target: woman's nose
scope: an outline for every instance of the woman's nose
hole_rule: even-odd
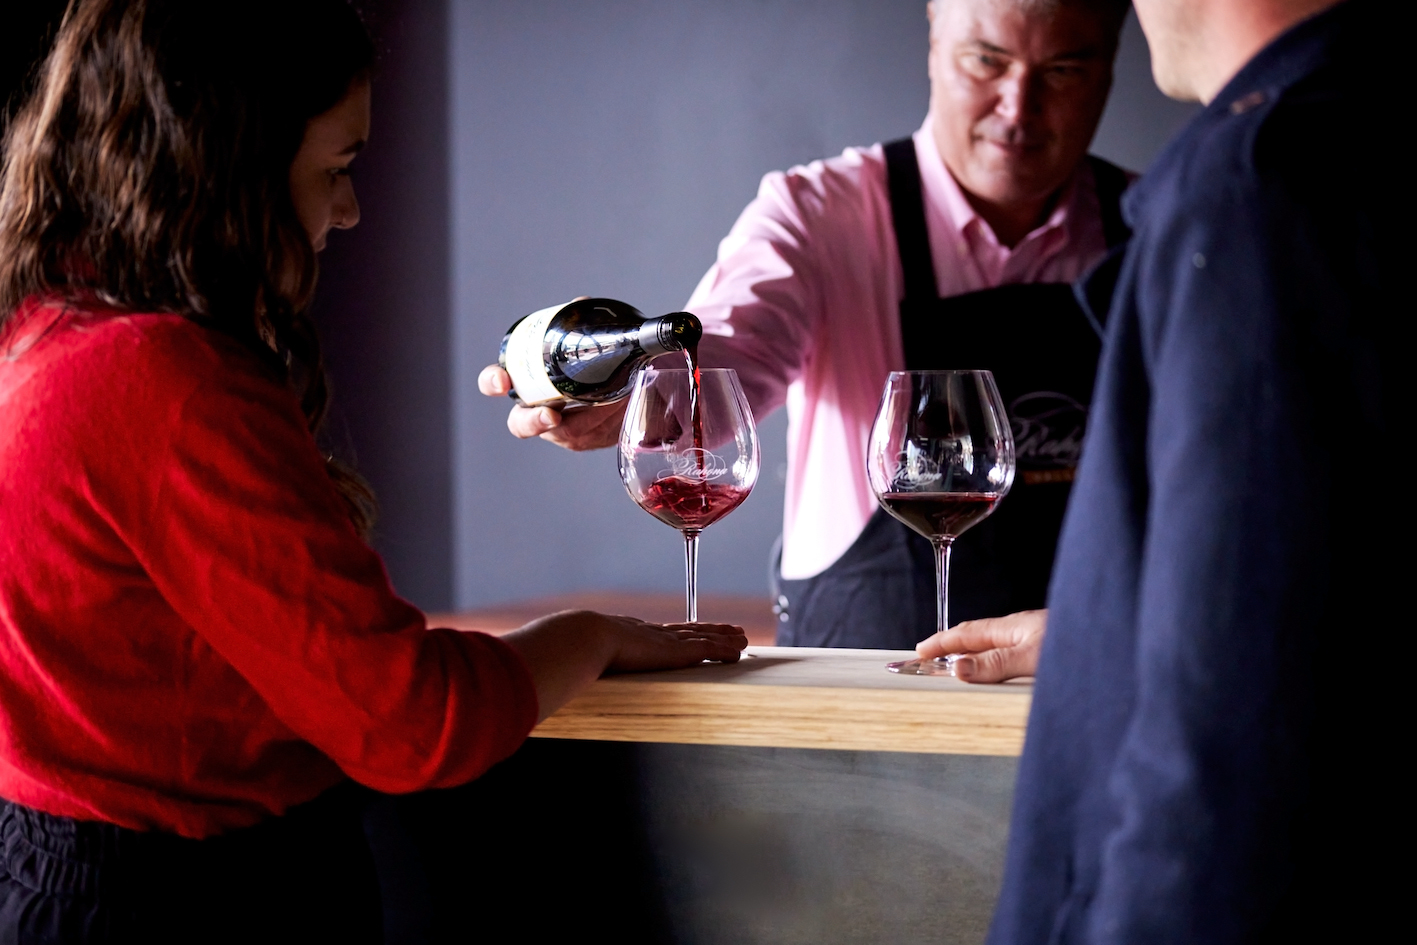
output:
[[[346,176],[338,193],[332,215],[331,224],[334,228],[347,229],[357,225],[360,219],[360,208],[352,184]]]

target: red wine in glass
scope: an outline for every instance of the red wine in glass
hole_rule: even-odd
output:
[[[879,495],[878,502],[892,515],[929,540],[946,539],[951,541],[989,515],[1002,497],[1001,493],[939,493],[896,492]]]
[[[740,505],[750,493],[758,473],[758,444],[752,416],[735,371],[723,369],[701,369],[694,351],[689,352],[691,369],[646,369],[635,378],[622,427],[618,455],[620,473],[630,497],[650,514],[681,532],[685,540],[686,620],[697,621],[697,556],[699,533]]]
[[[867,478],[883,509],[931,542],[936,557],[937,633],[948,628],[948,585],[950,546],[959,535],[988,516],[1011,487],[1015,471],[1014,445],[1007,417],[991,374],[987,371],[934,371],[926,372],[892,372],[887,381],[868,445]],[[953,675],[952,660],[905,660],[886,666],[894,672],[922,675]]]
[[[728,484],[716,484],[699,481],[696,477],[669,476],[650,484],[640,504],[645,510],[675,529],[702,529],[728,514],[748,497],[750,489]]]

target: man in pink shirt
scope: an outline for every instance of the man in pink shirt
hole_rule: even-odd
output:
[[[766,177],[686,306],[704,322],[703,364],[735,367],[758,417],[787,406],[789,459],[778,602],[784,613],[778,642],[799,645],[910,647],[934,630],[934,575],[929,544],[880,511],[865,476],[865,448],[886,375],[892,370],[987,367],[995,371],[1013,419],[1022,463],[1017,485],[997,514],[956,542],[951,611],[964,619],[1010,617],[974,625],[985,639],[972,666],[977,678],[1028,672],[1043,628],[1047,577],[1084,423],[1100,342],[1067,286],[1127,237],[1116,205],[1128,179],[1119,169],[1085,155],[1105,104],[1126,0],[938,0],[929,7],[931,103],[924,125],[908,140],[861,149]],[[579,410],[513,408],[508,427],[518,436],[539,436],[575,450],[610,446],[618,435],[623,405]],[[484,394],[505,394],[510,385],[499,369],[489,368],[480,380]]]

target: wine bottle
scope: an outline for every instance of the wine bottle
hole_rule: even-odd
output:
[[[589,298],[532,312],[512,325],[502,340],[498,362],[513,380],[512,398],[527,406],[564,403],[609,404],[629,395],[635,370],[660,355],[695,347],[703,332],[697,317],[685,311],[648,319],[631,305],[613,299]]]

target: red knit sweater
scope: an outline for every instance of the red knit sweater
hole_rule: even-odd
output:
[[[27,304],[0,342],[0,796],[49,813],[200,837],[251,824],[314,797],[346,776],[383,791],[398,792],[466,783],[517,748],[536,720],[537,699],[526,666],[509,646],[490,636],[427,628],[421,612],[394,595],[378,556],[355,534],[291,392],[239,344],[177,316],[64,311]]]

